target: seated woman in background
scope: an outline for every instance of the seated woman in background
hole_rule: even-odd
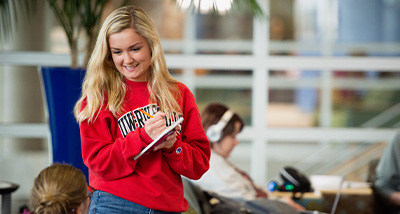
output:
[[[267,192],[260,187],[256,185],[250,177],[231,163],[228,159],[235,146],[239,144],[236,135],[241,131],[244,126],[244,123],[239,115],[230,110],[226,106],[216,103],[207,106],[201,115],[202,124],[204,129],[211,144],[211,148],[210,169],[203,175],[201,179],[192,182],[204,190],[211,191],[223,196],[244,201],[253,201],[261,198],[266,207],[270,206],[272,204],[279,204],[277,209],[282,209],[282,206],[290,207],[274,200],[266,200],[268,196]],[[289,197],[282,200],[296,210],[304,210],[304,207],[296,203]]]
[[[55,163],[41,171],[34,181],[33,187],[30,200],[33,210],[35,214],[45,214],[50,213],[67,214],[71,213],[80,214],[88,213],[88,208],[90,200],[86,178],[82,171],[70,165]]]
[[[387,145],[376,169],[376,180],[374,184],[374,193],[377,198],[376,204],[376,208],[380,210],[375,213],[382,212],[389,214],[400,214],[400,167],[399,163],[400,159],[400,131],[394,137],[391,142]]]

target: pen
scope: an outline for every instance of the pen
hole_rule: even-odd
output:
[[[151,118],[153,118],[153,116],[146,112],[142,109],[139,109],[139,111],[140,111],[146,115]]]

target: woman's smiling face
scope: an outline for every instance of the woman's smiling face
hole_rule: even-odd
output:
[[[113,61],[118,71],[127,79],[132,81],[141,82],[147,81],[147,72],[149,72],[149,68],[151,63],[151,52],[150,48],[146,39],[140,35],[132,28],[128,28],[120,32],[109,35],[109,46],[111,53]]]

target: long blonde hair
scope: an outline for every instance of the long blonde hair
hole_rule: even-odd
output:
[[[148,82],[147,84],[150,94],[149,103],[157,103],[161,111],[169,110],[181,113],[179,105],[180,93],[178,86],[178,81],[171,76],[168,70],[156,27],[150,17],[140,8],[133,6],[124,6],[114,11],[107,17],[100,30],[94,50],[88,64],[85,78],[82,87],[82,95],[75,105],[74,113],[78,123],[88,119],[88,122],[93,122],[97,115],[105,100],[105,96],[109,97],[105,107],[116,117],[121,112],[126,91],[126,87],[123,76],[116,68],[112,59],[109,47],[109,36],[129,28],[133,28],[137,33],[144,37],[147,41],[151,50],[151,63],[147,77]],[[81,107],[85,99],[86,105],[82,110]]]
[[[82,171],[70,165],[55,163],[41,171],[34,181],[34,182],[31,194],[30,202],[34,210],[34,214],[47,214],[56,213],[63,214],[72,213],[88,198],[88,188],[85,176]]]

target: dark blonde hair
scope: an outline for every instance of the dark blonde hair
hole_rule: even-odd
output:
[[[86,178],[82,171],[70,165],[55,163],[41,171],[34,181],[30,201],[35,214],[65,214],[72,213],[88,198],[88,187],[86,182]]]
[[[207,129],[212,125],[217,124],[224,114],[229,108],[222,104],[216,103],[212,103],[207,106],[204,110],[201,115],[201,119],[204,130],[207,132]],[[244,125],[244,123],[240,116],[236,113],[234,113],[234,114],[230,120],[222,131],[221,137],[220,140],[229,135],[233,134],[235,131],[235,123],[238,122],[240,123],[240,128],[239,132],[243,129]]]
[[[177,82],[170,74],[167,67],[164,54],[156,27],[151,18],[140,8],[133,6],[124,6],[112,12],[105,20],[100,30],[94,50],[88,64],[86,74],[82,88],[82,95],[75,106],[74,113],[78,123],[88,119],[88,123],[94,121],[100,108],[104,107],[112,113],[115,117],[121,113],[126,90],[126,86],[124,82],[124,77],[116,68],[113,61],[109,47],[109,39],[110,35],[121,32],[126,29],[132,28],[140,35],[146,39],[151,51],[151,64],[147,75],[148,87],[150,94],[149,103],[157,103],[162,111],[170,110],[182,114],[179,104],[180,93]],[[105,99],[106,95],[108,99],[106,106],[102,106]],[[85,99],[87,103],[83,109],[80,108]]]

